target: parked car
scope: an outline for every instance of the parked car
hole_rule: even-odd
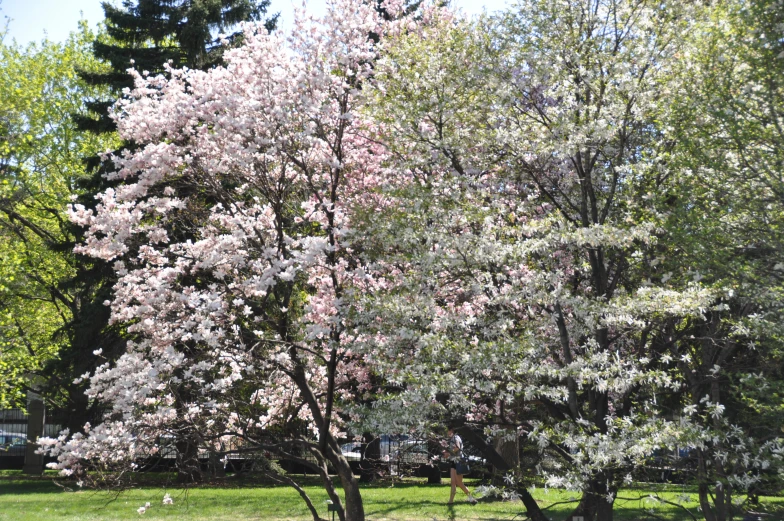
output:
[[[343,455],[347,460],[352,461],[358,461],[362,459],[362,444],[358,442],[354,442],[352,443],[347,443],[341,446],[341,451]]]
[[[431,458],[426,441],[410,440],[404,440],[397,447],[389,453],[389,461],[394,463],[410,465],[415,464],[426,464],[431,462]]]
[[[2,431],[0,431],[0,453],[7,455],[23,455],[24,453],[27,441],[26,438],[26,434]]]

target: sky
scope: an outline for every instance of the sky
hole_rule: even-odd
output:
[[[63,41],[71,31],[76,30],[78,19],[85,18],[92,27],[103,19],[103,12],[101,8],[101,0],[0,0],[0,27],[8,18],[8,37],[16,39],[18,43],[23,44],[40,40],[46,37],[54,41]],[[480,13],[484,8],[489,12],[503,8],[507,4],[507,0],[453,0],[453,5],[470,15]],[[286,29],[292,22],[294,5],[301,5],[302,0],[271,0],[270,12],[281,12],[281,28]],[[316,14],[324,11],[324,0],[308,0],[308,9],[312,9]],[[114,0],[116,4],[121,0]]]

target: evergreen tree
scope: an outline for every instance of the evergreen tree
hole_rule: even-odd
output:
[[[127,71],[131,67],[154,74],[163,72],[165,63],[171,62],[172,66],[207,69],[220,62],[223,48],[216,34],[231,29],[242,21],[259,21],[265,15],[270,2],[265,0],[125,0],[120,8],[104,1],[103,5],[108,33],[112,41],[97,39],[93,45],[95,57],[111,64],[111,70],[102,72],[80,71],[79,75],[89,83],[107,85],[119,96],[123,88],[132,87],[133,81]],[[93,100],[88,104],[89,114],[74,115],[80,129],[97,133],[114,131],[116,127],[108,115],[108,109],[116,100]],[[277,19],[277,14],[264,23],[268,30],[274,30]],[[236,33],[228,38],[235,41],[240,35]],[[90,166],[98,166],[94,159]]]

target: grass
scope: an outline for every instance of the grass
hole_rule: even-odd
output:
[[[120,494],[70,489],[62,486],[74,487],[71,482],[60,482],[49,475],[37,479],[6,471],[0,473],[0,521],[109,521],[132,519],[145,519],[175,521],[226,521],[230,520],[267,521],[311,521],[311,516],[296,492],[288,487],[230,479],[220,483],[186,489],[166,487],[164,482],[143,485]],[[522,503],[503,501],[484,501],[475,506],[464,503],[461,496],[453,507],[446,505],[449,493],[448,485],[427,485],[418,479],[408,481],[367,486],[362,489],[367,519],[373,521],[439,521],[456,520],[507,521],[524,519]],[[682,502],[698,519],[702,518],[697,510],[696,493],[682,487],[651,487],[622,491],[615,505],[615,519],[621,521],[665,519],[675,521],[693,519],[682,509],[674,505],[664,504],[645,497],[654,494],[673,503]],[[563,521],[575,504],[558,504],[575,498],[576,494],[565,491],[537,489],[533,493],[542,506],[555,505],[546,512],[555,521]],[[306,490],[323,517],[327,518],[326,495],[315,480],[307,480]],[[784,508],[784,498],[767,498],[766,508]],[[174,505],[162,505],[163,495],[168,492],[174,500]],[[136,510],[148,502],[152,505],[142,516]],[[467,480],[470,488],[475,484]]]

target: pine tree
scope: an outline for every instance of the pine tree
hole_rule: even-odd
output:
[[[223,47],[216,37],[218,32],[230,30],[243,21],[260,21],[266,13],[270,2],[266,0],[124,0],[121,8],[105,2],[103,6],[110,43],[98,38],[93,45],[95,56],[111,65],[110,72],[79,71],[80,76],[89,83],[108,85],[119,96],[123,88],[132,87],[133,82],[127,71],[131,67],[154,74],[163,72],[165,63],[171,62],[172,66],[206,69],[220,63]],[[73,116],[81,130],[99,133],[115,130],[115,125],[108,115],[108,109],[116,100],[95,100],[88,104],[89,113]],[[274,15],[264,23],[268,30],[274,30],[278,16]],[[228,39],[237,40],[241,36],[236,32]],[[94,159],[89,166],[97,167]]]

